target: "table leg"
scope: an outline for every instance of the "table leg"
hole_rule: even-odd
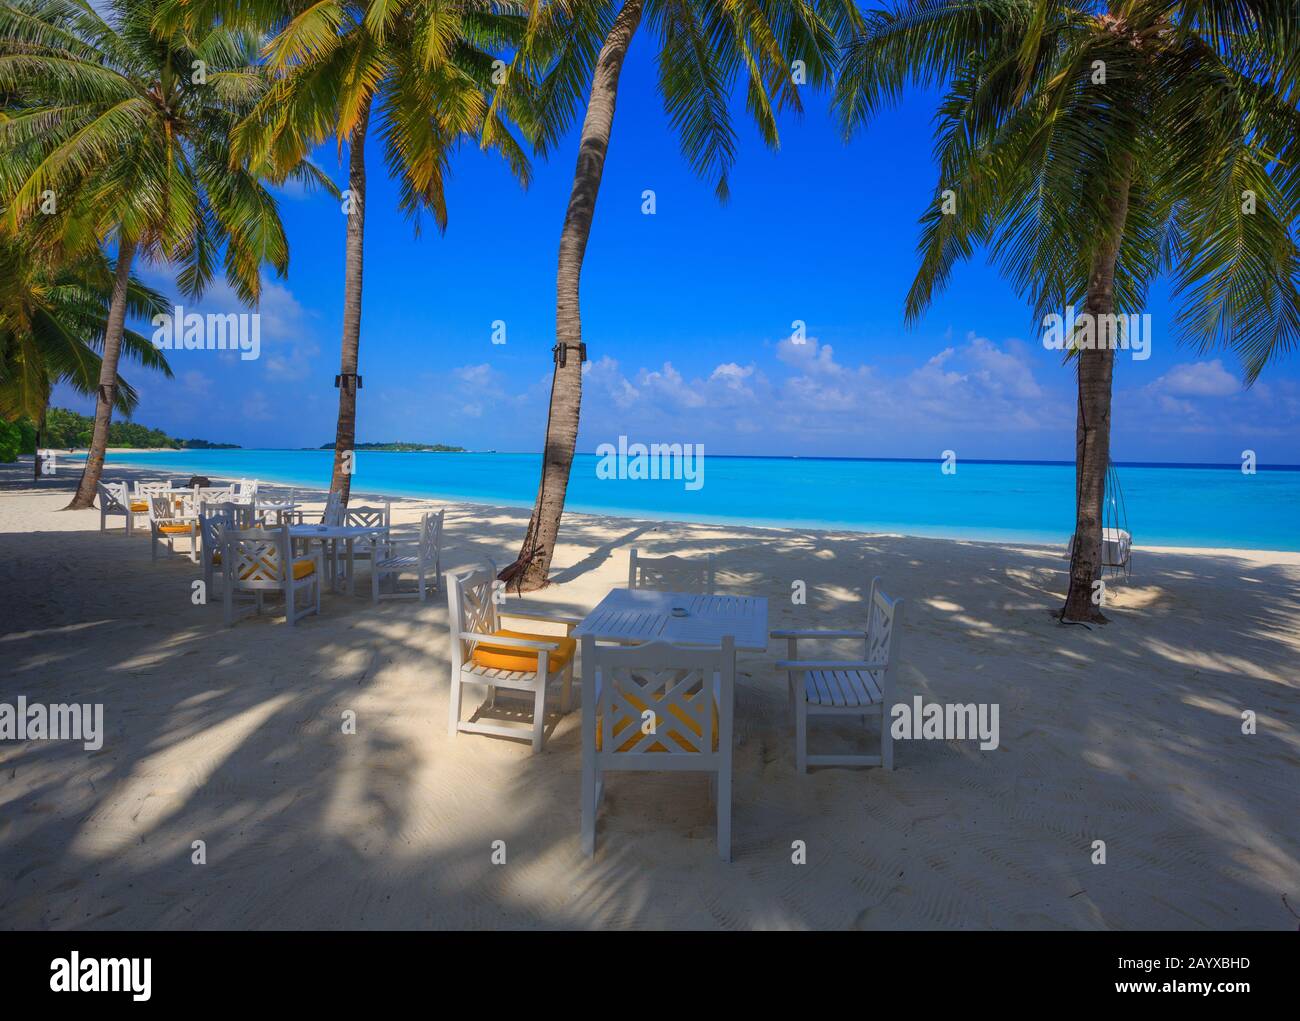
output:
[[[355,596],[355,580],[354,557],[354,541],[352,537],[348,537],[346,541],[347,567],[347,588],[349,597]]]

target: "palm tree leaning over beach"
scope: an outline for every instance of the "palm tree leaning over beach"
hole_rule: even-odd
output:
[[[916,322],[957,262],[983,247],[1033,306],[1036,324],[1079,304],[1095,337],[1114,314],[1139,314],[1154,279],[1168,272],[1178,302],[1177,337],[1202,352],[1223,346],[1238,354],[1249,385],[1271,359],[1295,347],[1300,335],[1300,258],[1295,233],[1300,214],[1300,4],[1293,0],[1119,0],[1105,4],[1048,0],[911,0],[872,15],[847,50],[835,97],[847,133],[864,124],[908,85],[945,88],[935,146],[939,175],[934,203],[921,217],[920,267],[906,300],[907,319]],[[1114,350],[1077,332],[1068,342],[1077,368],[1076,527],[1063,621],[1105,621],[1093,591],[1101,572],[1102,503],[1110,450],[1109,430]]]
[[[728,199],[730,171],[735,157],[735,135],[729,105],[736,77],[744,78],[748,107],[766,144],[778,147],[777,113],[786,108],[801,110],[799,87],[825,85],[830,79],[837,38],[858,21],[853,0],[763,0],[742,6],[712,0],[533,0],[528,44],[518,56],[516,67],[537,67],[539,123],[536,140],[543,151],[554,144],[586,98],[573,182],[560,236],[557,278],[555,361],[539,491],[518,557],[499,576],[521,592],[545,586],[558,534],[578,432],[584,355],[579,302],[580,275],[611,135],[621,72],[630,43],[644,22],[657,36],[658,88],[686,159],[697,173],[713,182],[719,201]]]
[[[198,298],[214,277],[218,257],[224,255],[225,277],[242,302],[254,306],[261,292],[260,266],[266,261],[282,275],[288,270],[288,247],[274,201],[248,165],[229,165],[229,130],[263,93],[267,80],[256,63],[256,43],[250,35],[212,24],[161,34],[150,24],[159,4],[145,0],[110,0],[102,16],[96,8],[69,0],[35,0],[29,4],[0,4],[0,95],[10,96],[17,110],[0,124],[0,231],[9,236],[24,227],[62,258],[72,258],[110,240],[116,247],[115,275],[106,324],[92,441],[81,481],[69,509],[92,507],[102,469],[118,383],[117,368],[124,332],[131,270],[137,258],[178,265],[177,284],[184,296]],[[310,183],[322,178],[305,162],[294,169],[297,179]]]
[[[94,396],[100,379],[106,319],[115,277],[113,268],[99,247],[70,264],[47,266],[35,259],[24,239],[0,238],[0,420],[30,419],[36,425],[38,449],[54,384],[66,384],[79,394]],[[120,356],[172,378],[171,370],[164,355],[144,336],[124,328]],[[147,319],[167,308],[164,297],[130,277],[126,299],[129,313]],[[138,402],[135,390],[119,374],[115,390],[116,410],[128,415]],[[34,459],[34,472],[39,473],[39,459]]]
[[[387,166],[401,184],[400,206],[419,230],[420,214],[430,212],[440,232],[448,225],[443,178],[456,148],[469,139],[501,153],[520,182],[527,185],[531,168],[524,148],[512,135],[503,106],[493,107],[493,94],[526,25],[522,7],[479,0],[389,0],[385,2],[330,0],[191,0],[174,6],[178,12],[258,27],[272,35],[264,50],[274,85],[233,133],[233,155],[286,173],[327,137],[348,148],[348,182],[343,209],[347,213],[339,401],[331,488],[347,503],[354,464],[366,205],[366,139],[374,127],[382,138]]]

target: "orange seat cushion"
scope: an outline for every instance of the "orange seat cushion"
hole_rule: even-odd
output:
[[[495,646],[481,641],[473,652],[472,663],[479,667],[514,671],[537,672],[538,650],[507,646]],[[505,629],[499,629],[492,633],[497,636],[556,643],[558,648],[549,652],[548,667],[550,672],[557,671],[573,658],[576,650],[576,639],[560,636],[522,632]]]
[[[140,501],[134,501],[130,503],[130,510],[133,512],[147,512],[149,508],[148,503]]]
[[[193,526],[184,524],[163,524],[158,526],[159,531],[168,534],[189,534],[193,531]]]
[[[300,580],[309,576],[315,573],[315,560],[307,559],[294,560],[292,569],[294,580]]]
[[[222,563],[222,555],[220,551],[217,551],[212,554],[211,559],[211,563],[215,565]]]
[[[698,722],[677,705],[669,705],[669,711],[682,725],[672,725],[667,729],[658,724],[655,731],[672,740],[676,746],[673,751],[699,752],[698,740],[701,735]],[[718,714],[716,702],[713,702],[711,717],[711,750],[716,751],[718,747]],[[631,736],[615,752],[624,752],[632,750],[643,737],[639,726],[633,726]],[[616,737],[634,723],[633,717],[624,715],[614,724],[614,733]],[[597,715],[595,736],[596,750],[601,751],[603,743],[603,718]],[[644,713],[646,704],[634,694],[623,693],[628,702]],[[669,750],[662,742],[656,741],[644,750],[650,752],[665,752]],[[688,702],[703,695],[703,691],[686,697]],[[686,732],[693,736],[694,740],[688,737]]]

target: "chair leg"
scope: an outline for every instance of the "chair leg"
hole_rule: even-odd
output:
[[[295,624],[296,620],[295,609],[295,586],[291,579],[286,585],[284,591],[285,606],[287,623],[291,626]]]
[[[894,769],[894,750],[890,714],[885,711],[884,705],[880,714],[882,767],[889,772]]]
[[[546,692],[549,675],[543,675],[538,678],[538,685],[535,695],[534,720],[532,744],[533,753],[537,753],[542,750],[546,721]]]
[[[796,698],[796,769],[799,774],[807,773],[807,704],[804,698]]]
[[[379,601],[380,572],[372,566],[371,578],[372,588],[372,602],[377,605]]]
[[[717,784],[717,835],[719,856],[724,861],[731,862],[731,817],[732,801],[731,790],[732,780],[729,765],[715,774]]]
[[[460,717],[461,701],[461,680],[458,672],[453,669],[450,686],[449,701],[449,727],[448,732],[451,737],[457,734]]]
[[[426,600],[426,584],[424,572],[422,568],[419,572],[418,579],[419,601],[423,604]]]
[[[587,748],[584,742],[582,761],[581,792],[581,836],[583,853],[590,857],[595,855],[595,830],[597,809],[596,788],[596,778],[594,758],[594,748]]]

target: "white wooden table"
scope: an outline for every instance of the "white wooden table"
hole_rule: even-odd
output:
[[[328,526],[317,524],[289,525],[289,533],[292,540],[307,541],[320,541],[322,545],[329,544],[333,547],[333,554],[329,560],[332,586],[337,587],[337,571],[336,567],[337,543],[344,540],[346,546],[347,572],[347,590],[349,596],[355,595],[354,544],[356,540],[368,541],[372,548],[371,556],[373,566],[374,547],[386,537],[384,529],[360,526]]]
[[[768,610],[766,597],[691,594],[617,588],[610,591],[573,631],[574,639],[590,635],[602,641],[641,642],[659,640],[686,645],[718,645],[724,635],[733,636],[737,650],[766,651],[768,644]]]

